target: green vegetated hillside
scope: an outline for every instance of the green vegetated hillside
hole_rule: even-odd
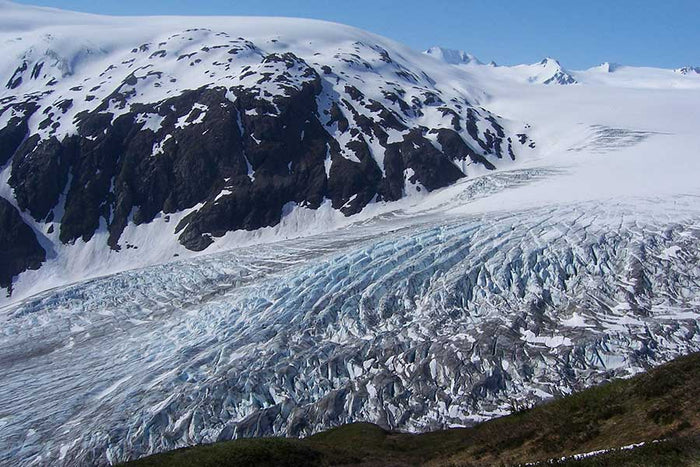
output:
[[[182,449],[152,456],[128,463],[130,467],[161,466],[320,466],[343,465],[384,466],[420,465],[443,466],[519,465],[529,463],[587,466],[636,466],[640,465],[671,466],[683,465],[700,466],[700,353],[681,358],[630,379],[615,381],[517,413],[480,424],[472,428],[451,429],[421,434],[392,433],[370,423],[357,423],[340,426],[304,439],[282,439],[278,438],[244,439]],[[600,450],[608,451],[588,457],[575,459],[576,455]],[[628,446],[645,443],[637,448]]]

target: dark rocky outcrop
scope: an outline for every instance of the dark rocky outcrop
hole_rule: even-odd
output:
[[[472,163],[480,164],[490,170],[497,168],[490,162],[483,155],[479,154],[466,144],[462,138],[456,131],[449,129],[440,129],[436,131],[437,135],[437,139],[442,148],[443,152],[451,159],[457,161],[463,161],[469,159]]]
[[[327,184],[324,162],[330,138],[316,116],[316,97],[320,90],[320,78],[316,72],[292,54],[267,57],[268,63],[279,63],[288,69],[294,67],[301,68],[302,81],[294,83],[285,73],[278,74],[275,81],[283,84],[284,95],[277,95],[270,101],[262,99],[255,88],[233,88],[236,99],[229,133],[235,135],[236,145],[229,151],[238,155],[240,163],[236,171],[232,171],[211,194],[203,207],[183,220],[177,229],[182,231],[179,240],[189,249],[200,250],[211,244],[211,236],[221,236],[231,230],[251,230],[279,223],[285,204],[292,202],[316,209],[325,198]]]
[[[7,83],[6,86],[7,89],[14,89],[21,85],[23,78],[23,73],[27,70],[28,66],[26,61],[23,61],[21,65],[17,67],[13,74]]]
[[[5,288],[11,291],[13,277],[29,269],[38,269],[46,258],[46,253],[39,243],[33,230],[23,220],[16,208],[4,198],[0,197],[0,288]]]
[[[333,140],[330,151],[332,164],[329,172],[328,195],[332,202],[333,208],[338,209],[346,215],[351,215],[360,211],[379,192],[379,186],[382,176],[381,171],[372,157],[364,137],[359,136],[348,144],[348,149],[353,152],[359,163],[349,159],[341,155],[339,145]]]
[[[0,167],[5,165],[17,150],[29,133],[28,120],[38,107],[35,103],[30,102],[13,105],[9,105],[0,112],[0,116],[6,112],[17,112],[18,115],[10,118],[6,126],[0,129]]]
[[[12,161],[12,170],[9,183],[14,189],[19,208],[28,210],[37,221],[44,219],[58,202],[67,182],[70,165],[75,155],[75,138],[68,138],[61,142],[56,137],[41,140],[39,135],[33,135],[22,144],[16,152]]]
[[[385,177],[382,184],[381,199],[392,201],[397,200],[404,196],[406,178],[408,174],[408,183],[419,184],[429,191],[447,186],[465,176],[451,161],[459,159],[445,150],[439,151],[424,135],[421,129],[411,130],[400,143],[392,143],[387,145],[384,159]]]

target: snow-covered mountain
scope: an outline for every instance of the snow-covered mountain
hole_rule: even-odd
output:
[[[448,49],[440,47],[432,47],[423,53],[434,57],[448,64],[461,66],[468,65],[492,68],[499,68],[493,73],[515,81],[537,84],[551,85],[553,84],[562,85],[577,84],[576,79],[566,70],[562,66],[558,60],[547,57],[537,63],[529,65],[503,66],[499,67],[492,61],[486,66],[473,55],[463,51],[459,50]]]
[[[499,119],[479,104],[483,96],[451,66],[434,64],[431,60],[391,41],[345,26],[313,21],[262,18],[252,19],[105,18],[2,3],[3,56],[0,73],[4,87],[0,95],[0,166],[4,166],[0,196],[19,208],[47,255],[42,268],[80,269],[77,279],[96,266],[92,255],[99,252],[107,259],[97,264],[100,274],[127,264],[144,264],[171,259],[173,254],[204,250],[231,231],[250,231],[278,225],[284,215],[299,209],[318,210],[326,205],[348,217],[359,212],[369,204],[392,202],[415,193],[443,188],[464,177],[507,165],[531,145],[521,123]],[[27,295],[27,278],[12,279],[31,266],[23,256],[40,257],[40,248],[17,250],[11,268],[0,271],[0,286],[8,288],[14,279],[15,295]],[[153,252],[153,229],[163,234],[158,250]],[[90,264],[72,264],[76,255],[88,259]]]
[[[457,50],[434,46],[424,52],[427,54],[436,57],[445,62],[454,65],[469,64],[482,65],[483,63],[474,55],[461,50]]]
[[[686,66],[682,67],[675,70],[674,71],[683,75],[692,74],[700,75],[700,67]]]
[[[630,375],[700,347],[700,133],[700,79],[668,70],[620,66],[569,73],[579,84],[562,86],[529,80],[535,71],[562,68],[552,60],[526,68],[448,63],[365,31],[326,22],[276,18],[115,18],[0,3],[0,79],[0,274],[14,288],[0,306],[0,430],[0,465],[104,465],[186,445],[253,435],[305,435],[337,424],[362,420],[409,431],[468,424],[618,376]]]
[[[559,61],[548,57],[543,59],[539,63],[531,65],[521,65],[511,68],[517,72],[527,75],[527,81],[531,83],[535,83],[547,85],[552,84],[564,85],[577,84],[576,79],[562,67]]]
[[[496,66],[494,62],[485,65],[468,52],[437,47],[433,47],[423,52],[441,61],[458,67],[472,75],[479,76],[480,80],[500,80],[508,82],[528,83],[538,85],[604,84],[610,86],[641,88],[668,88],[673,87],[696,88],[700,86],[700,68],[687,66],[673,70],[647,67],[636,67],[607,62],[586,70],[571,70],[564,68],[558,60],[548,57],[536,63],[510,66]]]
[[[593,71],[597,71],[605,73],[613,73],[620,69],[622,65],[615,63],[607,62],[605,62],[600,65],[596,67],[591,68],[590,70]]]

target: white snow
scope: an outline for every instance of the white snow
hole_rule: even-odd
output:
[[[564,326],[571,327],[589,327],[592,325],[587,324],[585,320],[581,315],[577,313],[573,313],[573,314],[570,318],[560,321]]]
[[[536,344],[543,344],[548,347],[552,348],[562,346],[568,346],[572,345],[572,341],[568,338],[563,336],[539,336],[535,335],[533,331],[529,330],[521,330],[521,338],[525,341],[529,343]]]
[[[136,121],[139,123],[144,123],[143,129],[148,129],[156,133],[160,128],[163,120],[166,118],[157,114],[150,113],[145,114],[138,114]]]

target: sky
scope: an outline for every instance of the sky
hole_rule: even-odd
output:
[[[312,18],[344,23],[386,36],[420,50],[436,45],[471,52],[485,62],[493,60],[500,64],[534,63],[547,56],[559,59],[566,68],[584,69],[607,61],[629,65],[674,68],[689,65],[700,66],[700,0],[407,0],[399,1],[377,0],[332,1],[314,0],[70,0],[14,0],[19,3],[47,6],[93,13],[120,15],[209,15],[286,16]]]

